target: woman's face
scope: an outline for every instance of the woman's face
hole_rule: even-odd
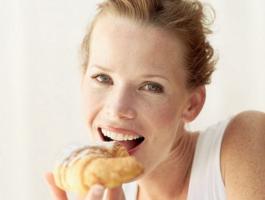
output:
[[[183,68],[183,48],[181,42],[173,38],[167,33],[153,27],[144,27],[127,19],[111,16],[100,18],[94,28],[91,40],[90,49],[90,57],[86,73],[84,75],[82,83],[82,88],[85,116],[87,125],[94,138],[98,140],[104,140],[108,139],[103,134],[107,135],[113,140],[119,141],[128,149],[130,154],[135,156],[144,166],[146,172],[156,166],[162,161],[166,159],[170,151],[173,149],[180,134],[178,130],[181,120],[182,112],[185,106],[188,93],[185,87],[185,74]],[[144,142],[140,137],[144,137]]]

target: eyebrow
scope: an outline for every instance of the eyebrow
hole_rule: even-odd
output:
[[[169,79],[161,75],[157,74],[147,74],[142,77],[147,78],[158,78],[166,80],[168,82],[170,82]]]
[[[170,83],[169,79],[161,75],[157,74],[144,74],[143,77],[146,78],[159,78],[165,80]],[[109,68],[104,67],[96,64],[92,64],[90,67],[101,69],[101,70],[109,72],[113,72],[113,70]]]
[[[111,72],[112,72],[112,70],[108,68],[106,68],[102,66],[95,64],[93,64],[89,67],[98,68],[104,71]]]

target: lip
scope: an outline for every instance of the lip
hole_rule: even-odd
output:
[[[107,130],[112,132],[116,132],[122,134],[131,135],[135,136],[138,135],[142,137],[145,137],[143,136],[142,135],[137,133],[136,131],[128,129],[123,128],[119,128],[111,126],[100,126],[102,127],[97,127],[99,128]]]
[[[143,140],[140,144],[133,148],[129,150],[128,151],[129,155],[131,155],[135,154],[136,151],[140,148],[141,148],[142,144],[145,143],[145,139],[146,140],[144,136],[140,134],[139,135],[136,131],[124,128],[119,128],[111,126],[98,126],[98,128],[97,129],[99,134],[102,141],[104,141],[104,139],[100,129],[105,129],[109,131],[116,132],[121,134],[132,135],[138,135],[144,138],[144,142]],[[122,142],[117,141],[117,143],[123,144],[122,143]]]

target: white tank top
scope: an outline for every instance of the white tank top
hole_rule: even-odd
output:
[[[193,162],[188,192],[187,200],[226,200],[226,194],[224,185],[221,173],[220,162],[220,152],[222,140],[224,133],[225,129],[231,118],[220,122],[208,128],[199,135],[197,143]],[[123,187],[125,194],[127,200],[136,200],[137,196],[137,186],[136,182],[131,182],[133,183],[124,184]]]

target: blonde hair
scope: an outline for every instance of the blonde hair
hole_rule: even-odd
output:
[[[92,22],[84,38],[82,45],[82,53],[83,57],[82,68],[85,73],[89,59],[89,48],[91,35],[95,24],[102,15],[109,13],[122,17],[128,18],[142,24],[161,28],[176,36],[181,38],[186,48],[185,63],[185,68],[187,72],[187,87],[192,88],[210,83],[210,78],[215,66],[216,60],[213,49],[208,41],[206,36],[212,32],[208,27],[211,23],[204,13],[204,5],[197,0],[106,0],[98,5],[98,12]],[[210,11],[214,14],[213,8],[208,10]]]

